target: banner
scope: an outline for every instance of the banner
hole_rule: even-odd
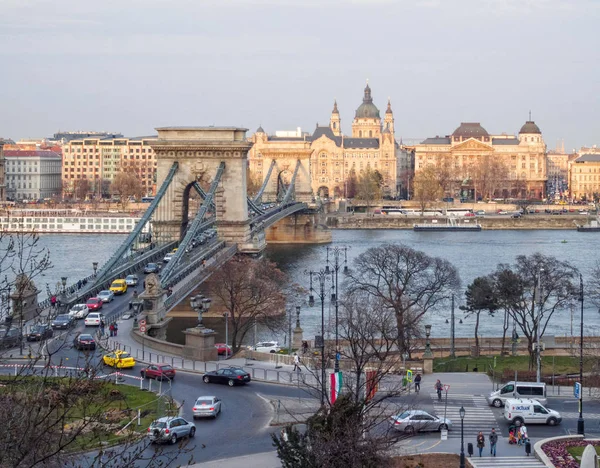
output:
[[[369,371],[365,371],[366,383],[366,397],[365,399],[367,402],[374,398],[376,393],[378,389],[377,376],[377,370],[371,370]]]
[[[343,376],[341,371],[339,372],[335,372],[330,374],[330,399],[332,406],[337,399],[337,398],[341,391],[343,383]]]

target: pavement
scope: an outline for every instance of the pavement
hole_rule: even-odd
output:
[[[242,468],[249,467],[272,468],[281,468],[281,463],[277,457],[277,453],[273,451],[238,457],[228,458],[190,465],[191,467],[204,468]]]

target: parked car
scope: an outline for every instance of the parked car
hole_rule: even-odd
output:
[[[96,297],[92,297],[94,298],[89,298],[86,302],[86,306],[88,307],[89,311],[95,311],[101,309],[103,306],[103,302],[100,298]]]
[[[96,350],[96,342],[91,334],[84,333],[80,333],[73,339],[73,346],[78,350]]]
[[[128,353],[121,350],[117,350],[113,352],[103,356],[103,364],[109,366],[121,369],[126,368],[131,368],[135,366],[136,362],[134,358]]]
[[[51,323],[51,327],[54,329],[67,329],[71,328],[74,324],[72,317],[66,314],[62,315],[58,315]]]
[[[5,349],[11,348],[19,345],[22,339],[22,335],[20,329],[16,328],[7,328],[9,329],[2,328],[0,331],[0,348]]]
[[[86,317],[89,312],[89,307],[85,304],[75,304],[69,311],[69,315],[75,319],[82,319]]]
[[[118,279],[113,281],[109,289],[109,291],[113,293],[113,295],[118,295],[125,294],[127,291],[128,286],[126,280],[124,279]]]
[[[107,303],[111,302],[114,298],[114,294],[112,291],[108,290],[103,290],[99,292],[97,296],[102,302]]]
[[[140,373],[142,378],[152,378],[158,380],[169,380],[173,381],[175,377],[176,373],[175,369],[171,366],[166,364],[151,364],[144,369],[142,369]]]
[[[445,418],[441,418],[436,415],[420,410],[409,410],[397,415],[391,416],[389,421],[392,428],[398,431],[402,431],[408,434],[413,434],[420,431],[440,431],[444,429],[450,430],[452,427],[452,423],[450,419]]]
[[[228,384],[231,388],[235,385],[243,385],[250,382],[251,380],[250,374],[239,368],[235,368],[231,367],[205,373],[203,379],[204,383],[217,383]]]
[[[260,342],[255,345],[253,349],[256,351],[261,352],[275,353],[279,352],[281,348],[280,347],[277,341],[268,341],[266,342]]]
[[[87,326],[100,326],[103,315],[99,313],[95,312],[90,312],[87,316],[84,321],[84,325]]]
[[[220,414],[221,410],[221,401],[218,397],[214,396],[202,396],[198,397],[193,407],[193,415],[194,419],[202,417],[211,417],[216,418]]]
[[[138,279],[137,275],[128,275],[125,279],[127,286],[136,286],[138,283]]]
[[[154,273],[159,273],[159,265],[156,263],[149,263],[145,266],[144,271],[145,274]]]
[[[485,216],[486,213],[485,210],[477,210],[475,213],[476,216]]]
[[[231,347],[223,343],[217,343],[216,342],[215,347],[217,350],[218,355],[223,355],[227,354],[228,355],[232,355],[232,351]]]
[[[49,325],[43,324],[41,325],[36,325],[31,328],[29,333],[25,336],[27,341],[40,341],[44,340],[53,336],[53,330]]]
[[[507,211],[503,210],[499,210],[498,209],[497,214],[502,215],[507,215],[508,213]]]
[[[179,439],[188,436],[192,439],[195,435],[196,429],[195,425],[180,417],[163,417],[152,422],[148,429],[148,436],[151,442],[152,443],[167,442],[175,445]]]

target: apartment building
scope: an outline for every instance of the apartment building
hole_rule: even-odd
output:
[[[62,159],[60,154],[54,151],[46,149],[38,149],[36,150],[4,150],[6,193],[7,198],[15,200],[34,200],[59,197],[62,189],[61,176]]]

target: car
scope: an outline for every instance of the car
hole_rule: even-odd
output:
[[[96,342],[91,334],[84,333],[80,333],[73,339],[73,346],[78,350],[96,350]]]
[[[214,371],[206,372],[203,377],[204,383],[219,383],[228,384],[231,388],[235,385],[243,385],[251,381],[250,375],[242,369],[230,367],[231,368],[225,368]]]
[[[164,258],[163,257],[163,262],[166,263],[167,263],[172,259],[175,254],[171,252],[171,253],[166,254]]]
[[[134,367],[136,363],[135,359],[128,353],[124,351],[120,350],[116,350],[103,356],[103,364],[109,366],[121,369]]]
[[[486,213],[485,210],[477,210],[475,213],[476,216],[485,216]]]
[[[227,354],[228,355],[232,355],[232,351],[231,347],[223,343],[217,343],[214,345],[217,350],[218,355],[223,355]]]
[[[29,333],[25,336],[27,341],[40,341],[44,340],[53,336],[53,331],[50,326],[45,324],[36,325],[31,328]]]
[[[138,277],[135,275],[128,275],[125,279],[127,286],[136,286],[138,283]]]
[[[156,263],[149,263],[145,266],[144,271],[145,274],[154,273],[159,273],[159,265]]]
[[[97,296],[102,302],[107,303],[111,302],[114,298],[114,294],[112,291],[108,290],[103,290],[99,292]]]
[[[0,348],[5,349],[14,347],[19,345],[22,339],[22,335],[20,329],[16,328],[0,328]]]
[[[521,213],[513,213],[511,216],[512,218],[517,219],[522,217]]]
[[[171,366],[166,364],[150,364],[144,369],[142,369],[140,373],[142,378],[152,378],[156,380],[169,380],[173,381],[175,377],[176,373],[175,369]]]
[[[535,399],[520,398],[518,399],[506,399],[505,403],[504,418],[509,424],[513,424],[519,426],[526,424],[546,424],[550,426],[554,426],[558,424],[562,421],[562,417],[560,413],[545,406]]]
[[[463,216],[468,217],[475,217],[476,215],[476,214],[472,212],[468,212]]]
[[[579,214],[582,215],[587,215],[585,216],[589,215],[589,212],[585,210],[579,210]]]
[[[84,325],[87,326],[100,326],[103,316],[102,314],[95,312],[90,312],[87,316],[84,321]]]
[[[68,329],[74,325],[74,323],[72,317],[66,314],[62,314],[64,315],[58,315],[51,323],[51,327],[54,329]]]
[[[211,417],[216,418],[220,414],[221,410],[221,401],[218,397],[214,396],[202,396],[198,397],[193,407],[193,418],[196,419],[202,417]]]
[[[148,429],[147,433],[151,443],[167,442],[175,445],[179,439],[187,436],[191,438],[195,436],[196,429],[195,425],[180,417],[163,417],[152,422]]]
[[[89,313],[89,309],[87,305],[85,304],[76,304],[69,310],[69,314],[72,318],[77,319],[84,319],[87,315]]]
[[[452,428],[452,423],[450,419],[445,418],[441,418],[436,415],[420,410],[409,410],[397,415],[391,416],[389,421],[391,426],[394,430],[401,431],[411,435],[421,431],[440,431],[444,429],[449,430]]]
[[[502,215],[507,215],[508,213],[507,211],[503,210],[499,210],[498,209],[497,214]]]
[[[281,348],[280,347],[278,343],[279,342],[272,341],[268,341],[266,342],[260,342],[256,344],[253,348],[255,351],[262,352],[275,353],[279,352]]]
[[[93,298],[89,298],[86,302],[86,306],[87,306],[89,311],[95,311],[101,309],[103,306],[103,302],[100,298],[96,297],[91,297]]]
[[[551,212],[551,215],[562,215],[562,212],[557,210],[555,210]]]
[[[125,294],[127,291],[127,287],[128,289],[127,283],[125,279],[118,279],[113,281],[109,289],[109,291],[113,293],[113,295],[118,295]]]

